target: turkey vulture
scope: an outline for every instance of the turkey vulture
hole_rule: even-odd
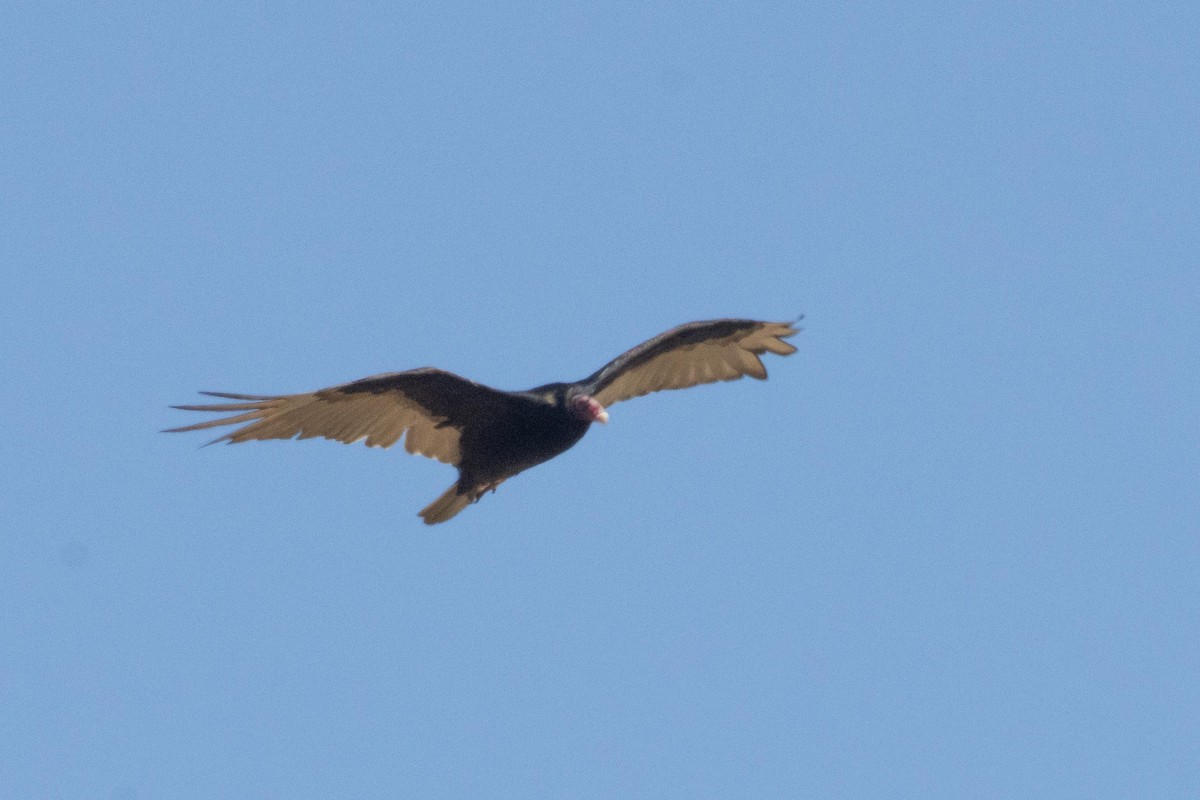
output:
[[[767,372],[758,356],[769,351],[783,356],[797,350],[783,339],[798,333],[795,324],[733,319],[686,323],[632,348],[585,379],[574,383],[552,383],[516,393],[497,390],[431,367],[373,376],[309,393],[269,396],[206,392],[201,393],[237,402],[173,406],[183,410],[213,412],[231,415],[165,431],[178,433],[240,423],[239,427],[211,442],[322,437],[350,444],[362,440],[369,446],[390,447],[404,437],[405,449],[458,467],[459,480],[419,514],[427,525],[444,522],[512,476],[561,454],[581,439],[592,422],[608,422],[608,405],[652,392],[750,376],[766,380]]]

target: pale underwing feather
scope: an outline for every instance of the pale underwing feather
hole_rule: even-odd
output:
[[[796,348],[782,340],[798,332],[793,323],[773,323],[748,320],[717,320],[711,322],[691,323],[669,331],[636,347],[614,360],[583,382],[598,402],[605,406],[656,391],[685,388],[706,383],[734,380],[747,375],[764,380],[768,375],[759,355],[766,352],[782,355],[793,353]]]
[[[259,396],[209,392],[204,394],[243,402],[179,406],[183,410],[208,411],[233,415],[172,429],[179,432],[242,424],[242,426],[214,440],[235,443],[255,440],[321,437],[347,443],[363,442],[371,447],[391,447],[404,438],[406,451],[454,465],[459,464],[461,427],[447,423],[448,417],[434,413],[405,394],[403,387],[406,379],[416,380],[424,376],[434,376],[445,381],[462,382],[461,395],[500,393],[438,370],[424,369],[363,379],[378,383],[379,387],[361,388],[362,381],[303,394],[271,396]]]

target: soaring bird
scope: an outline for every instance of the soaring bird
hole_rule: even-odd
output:
[[[372,376],[308,393],[285,395],[249,395],[215,392],[200,393],[237,402],[173,406],[180,409],[230,415],[165,431],[182,432],[232,425],[241,426],[209,443],[321,437],[347,443],[362,441],[368,446],[391,447],[403,437],[405,449],[458,467],[458,480],[419,514],[427,525],[445,522],[510,477],[561,454],[581,439],[593,422],[607,423],[612,404],[653,392],[750,376],[765,381],[767,374],[759,356],[768,351],[785,357],[797,349],[783,340],[797,333],[796,323],[777,323],[740,319],[691,322],[665,332],[625,352],[583,380],[572,383],[550,383],[526,391],[510,392],[494,389],[443,370],[429,367]]]

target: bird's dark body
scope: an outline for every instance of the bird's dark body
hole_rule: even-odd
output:
[[[551,459],[569,449],[583,437],[592,423],[572,417],[563,402],[552,404],[542,397],[525,393],[515,393],[528,402],[518,406],[510,406],[498,411],[483,424],[467,424],[462,431],[461,445],[464,455],[460,465],[460,486],[465,487],[480,484],[494,484]]]
[[[429,367],[374,376],[308,393],[274,396],[205,393],[237,402],[176,407],[233,415],[170,430],[185,431],[245,423],[219,439],[233,443],[252,440],[324,437],[348,443],[362,441],[371,446],[389,447],[404,438],[405,449],[457,466],[458,481],[420,513],[427,524],[443,522],[510,477],[557,456],[579,442],[594,421],[607,422],[605,406],[651,392],[750,376],[765,380],[766,370],[758,356],[766,352],[788,355],[796,349],[782,340],[798,332],[791,323],[772,323],[736,318],[684,324],[634,347],[583,380],[575,383],[552,383],[519,393],[497,390],[441,370]]]
[[[346,397],[361,393],[382,394],[401,388],[408,397],[445,418],[437,426],[459,428],[461,458],[459,462],[460,478],[458,484],[464,491],[482,485],[492,486],[560,454],[578,442],[591,424],[570,415],[567,406],[568,384],[551,384],[524,392],[498,392],[474,383],[475,391],[464,391],[459,378],[432,368],[364,379],[336,388],[337,392]]]

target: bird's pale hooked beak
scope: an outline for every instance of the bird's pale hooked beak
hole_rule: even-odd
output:
[[[609,414],[605,409],[598,401],[591,397],[586,397],[586,410],[587,418],[594,422],[607,423],[609,419]]]
[[[567,403],[570,413],[576,418],[590,423],[594,422],[607,423],[610,415],[597,400],[585,394],[578,394],[571,398]]]

